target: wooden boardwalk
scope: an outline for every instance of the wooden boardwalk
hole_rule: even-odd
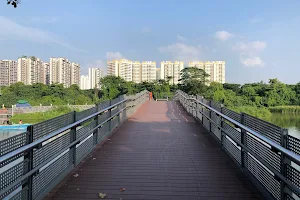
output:
[[[82,163],[56,188],[45,199],[100,199],[98,193],[106,193],[106,199],[117,200],[151,200],[169,199],[173,200],[216,199],[262,199],[260,195],[229,157],[221,150],[220,146],[209,133],[183,110],[178,102],[146,102],[134,116],[122,125],[102,147],[97,149]],[[126,190],[121,193],[120,188],[124,188]],[[74,174],[79,174],[75,178]]]

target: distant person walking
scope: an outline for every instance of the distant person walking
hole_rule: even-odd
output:
[[[19,124],[21,125],[22,124],[22,120],[19,120]]]
[[[152,92],[150,92],[149,95],[149,99],[151,102],[152,98]]]

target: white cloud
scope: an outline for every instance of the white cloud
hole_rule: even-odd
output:
[[[167,54],[176,60],[181,60],[187,62],[187,61],[198,60],[200,59],[201,49],[200,50],[200,45],[196,46],[193,46],[181,43],[176,43],[171,45],[160,47],[159,46],[158,51],[161,53]]]
[[[251,42],[240,42],[236,43],[233,47],[233,50],[238,51],[241,58],[241,63],[245,66],[249,67],[250,66],[264,66],[265,64],[264,62],[259,56],[260,53],[265,50],[266,46],[267,46],[266,42],[260,41],[253,41]]]
[[[231,38],[232,36],[233,38],[233,34],[230,33],[226,31],[217,31],[215,34],[215,38],[221,41],[225,41]]]
[[[1,27],[5,27],[5,31],[0,31],[0,39],[3,40],[15,40],[30,41],[36,43],[43,43],[41,44],[49,43],[56,44],[69,49],[72,50],[82,52],[86,52],[86,50],[76,48],[72,46],[56,35],[52,33],[35,28],[24,26],[13,21],[5,17],[1,16],[0,17],[0,25]]]
[[[141,31],[142,33],[146,33],[151,32],[151,28],[147,27],[143,27]]]
[[[107,52],[106,55],[106,59],[109,60],[122,59],[126,58],[119,52]]]
[[[264,66],[265,64],[260,57],[256,56],[252,57],[241,58],[241,63],[246,66],[248,67],[257,66]]]
[[[247,53],[259,52],[263,51],[266,47],[266,42],[260,41],[255,41],[251,42],[247,42],[249,43],[241,42],[235,43],[237,44],[233,46],[233,49],[241,52],[249,52]]]
[[[176,39],[180,41],[186,41],[188,39],[184,38],[186,37],[180,36],[178,33]]]

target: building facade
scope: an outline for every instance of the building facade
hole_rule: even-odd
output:
[[[144,61],[143,63],[142,61],[141,68],[141,82],[154,82],[156,79],[156,62],[148,61]]]
[[[141,63],[139,61],[135,61],[133,62],[132,63],[132,81],[136,83],[141,83],[142,79],[141,81]]]
[[[89,68],[89,76],[88,74],[89,80],[89,89],[97,88],[100,89],[100,80],[103,76],[103,73],[101,69],[99,68]]]
[[[160,80],[161,78],[161,68],[156,68],[156,80]]]
[[[107,75],[119,76],[119,62],[118,60],[115,60],[111,61],[107,61]]]
[[[83,75],[80,77],[80,89],[82,90],[86,90],[91,89],[89,76]]]
[[[73,84],[75,84],[79,86],[80,80],[80,66],[78,63],[70,62],[68,59],[64,58],[50,58],[49,73],[50,81],[51,85],[53,83],[59,83],[64,85],[64,87],[69,87]]]
[[[11,60],[0,60],[0,86],[8,86],[12,84],[17,82],[17,68],[18,66],[17,61]]]
[[[200,61],[192,61],[194,62],[189,62],[188,67],[197,67],[197,68],[205,70],[205,71],[209,76],[206,80],[206,84],[208,85],[212,82],[216,82],[224,84],[225,82],[225,61],[204,61],[206,62]]]
[[[38,58],[33,56],[27,57],[24,56],[18,59],[17,76],[17,80],[18,82],[22,82],[27,85],[29,85],[37,83],[44,83],[44,66],[42,61]]]
[[[165,80],[169,81],[170,84],[178,84],[181,77],[180,72],[181,74],[181,71],[184,67],[184,63],[180,61],[173,61],[175,62],[168,61],[165,61],[161,62],[161,68],[160,73],[161,79],[165,79]]]

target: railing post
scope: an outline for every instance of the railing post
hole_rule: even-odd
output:
[[[212,116],[212,112],[213,111],[209,110],[209,119],[210,117],[209,122],[209,132],[211,132],[211,127],[212,123],[211,122]],[[211,108],[212,102],[212,100],[209,101],[209,105]]]
[[[244,168],[245,166],[245,152],[243,147],[241,145],[241,167]],[[241,144],[245,145],[245,135],[247,134],[245,130],[241,128],[240,127],[241,131]],[[241,118],[241,124],[245,125],[245,114],[243,113],[240,114]]]
[[[118,119],[118,127],[121,123],[121,118],[120,120],[121,116],[121,112],[120,112],[122,109],[122,104],[119,104],[117,107],[117,111],[120,113],[117,115]],[[117,97],[119,98],[119,103],[121,100],[121,96]]]
[[[111,119],[108,121],[109,130],[110,134],[112,132]],[[112,114],[111,109],[111,107],[108,111],[109,115],[108,117],[110,118],[111,116],[111,112]],[[110,106],[112,105],[112,100],[110,99],[109,107]]]
[[[221,121],[221,136],[220,140],[221,144],[221,148],[223,148],[223,145],[224,137],[226,137],[223,132],[224,124],[224,118],[221,116],[220,115]],[[221,103],[221,113],[223,113],[223,106]]]
[[[201,105],[201,121],[203,125],[203,121],[204,117],[203,118],[204,110],[203,105]],[[202,95],[201,97],[201,101],[203,104],[203,100],[204,98]]]
[[[287,148],[287,141],[288,129],[282,128],[281,133],[281,146],[285,148]],[[281,173],[286,179],[287,174],[286,163],[286,157],[285,155],[281,153]],[[281,200],[285,200],[286,198],[285,189],[286,185],[282,180],[281,183]]]
[[[71,147],[70,148],[69,155],[70,161],[70,165],[74,165],[75,168],[76,164],[76,145],[75,145]],[[74,142],[76,139],[76,127],[72,127],[70,131],[70,143]],[[76,121],[76,111],[73,111],[73,123],[77,122]]]
[[[94,144],[95,145],[97,145],[98,141],[98,136],[100,132],[100,127],[98,127],[96,131],[93,132]],[[96,127],[100,124],[100,115],[101,114],[97,115],[96,120],[97,120]],[[100,105],[100,103],[99,103],[95,106],[97,106],[97,112],[99,112],[101,110]]]
[[[24,170],[24,174],[32,170],[33,168],[33,149],[30,149],[30,150],[26,152],[24,156],[24,160],[28,160],[27,166],[27,170]],[[29,176],[26,183],[23,186],[23,187],[27,186],[28,188],[27,198],[28,200],[32,200],[33,198],[32,193],[33,195],[33,178],[34,174],[30,176]],[[26,144],[29,144],[33,142],[33,126],[31,125],[27,127]]]

